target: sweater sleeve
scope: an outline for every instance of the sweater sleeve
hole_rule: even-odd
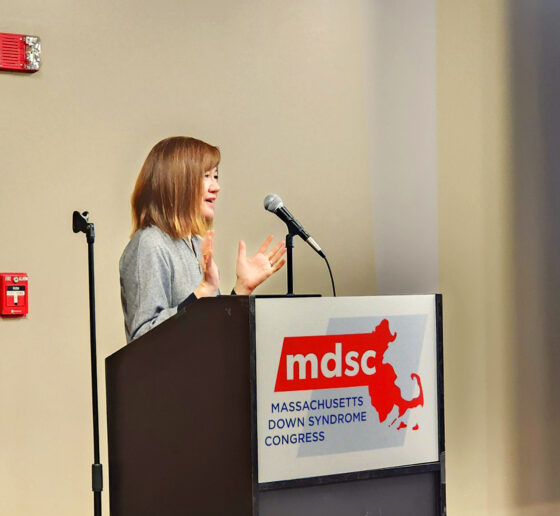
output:
[[[173,273],[167,249],[152,240],[141,239],[138,244],[136,252],[127,260],[121,263],[121,294],[125,319],[125,327],[128,341],[138,338],[177,312],[177,306],[172,306],[171,282]]]

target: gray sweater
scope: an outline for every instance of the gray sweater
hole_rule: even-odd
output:
[[[124,315],[127,342],[139,337],[177,312],[177,308],[199,285],[202,279],[202,270],[199,262],[201,238],[194,235],[191,243],[186,239],[174,239],[154,226],[136,231],[122,254],[119,265],[120,272],[121,298]]]

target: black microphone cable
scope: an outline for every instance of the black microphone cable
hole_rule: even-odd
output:
[[[333,276],[329,262],[325,255],[323,257],[327,265],[331,281],[332,289],[333,293],[333,297],[336,297],[335,283],[334,282]]]

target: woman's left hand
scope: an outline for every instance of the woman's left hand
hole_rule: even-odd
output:
[[[255,255],[251,257],[247,257],[245,242],[240,241],[239,246],[236,270],[237,276],[237,281],[234,289],[237,294],[242,295],[250,295],[256,287],[281,268],[287,262],[283,257],[286,251],[284,241],[278,242],[269,252],[268,248],[273,240],[273,235],[270,235],[260,247]]]

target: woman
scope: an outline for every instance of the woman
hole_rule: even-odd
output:
[[[139,174],[132,196],[133,234],[120,260],[121,297],[124,314],[127,342],[139,337],[174,314],[189,303],[199,298],[219,294],[219,278],[218,269],[213,259],[214,243],[214,232],[211,228],[214,216],[214,209],[220,188],[218,181],[219,149],[197,139],[186,137],[172,137],[161,141],[151,150]],[[237,279],[232,294],[249,295],[261,283],[284,265],[284,243],[280,242],[268,250],[273,239],[271,234],[253,257],[247,257],[245,243],[240,240],[236,269]]]

